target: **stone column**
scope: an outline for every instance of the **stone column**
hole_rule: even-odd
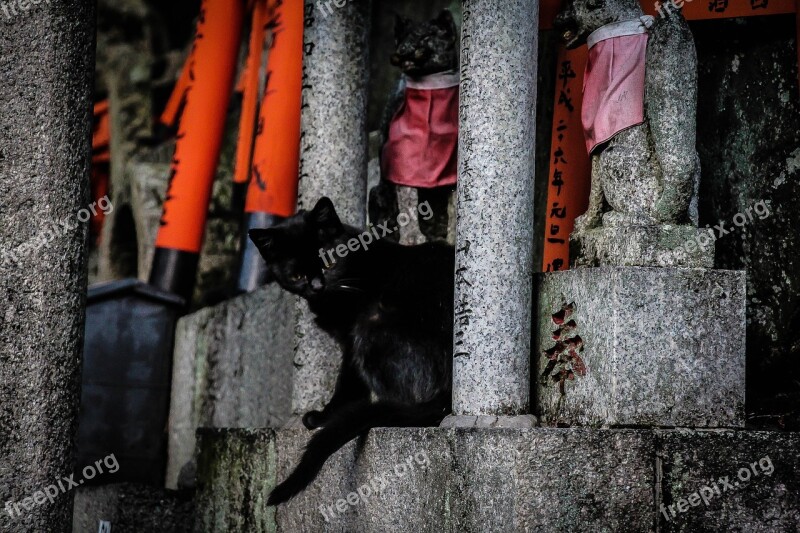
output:
[[[89,206],[88,186],[91,126],[91,95],[94,66],[95,8],[92,0],[53,0],[35,3],[5,3],[0,12],[0,145],[0,396],[0,531],[71,531],[73,491],[62,492],[57,481],[72,474],[73,446],[79,400],[79,372],[85,314],[87,225],[78,213]]]
[[[538,0],[464,0],[461,48],[460,152],[457,214],[453,413],[442,425],[530,425],[532,417],[499,420],[495,417],[528,414],[530,397],[531,295],[533,264],[533,196],[538,14]]]
[[[368,68],[368,33],[371,5],[370,0],[352,0],[340,8],[327,1],[307,0],[306,5],[306,25],[304,39],[303,91],[301,122],[301,136],[299,208],[310,209],[322,195],[331,198],[343,222],[360,226],[365,224],[368,139],[366,128]],[[317,328],[304,300],[297,303],[297,318],[294,385],[292,400],[293,413],[300,416],[308,410],[321,408],[330,397],[338,372],[341,351],[331,338]]]

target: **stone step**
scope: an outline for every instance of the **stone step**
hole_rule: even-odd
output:
[[[199,432],[198,490],[196,531],[299,532],[385,532],[590,531],[621,532],[736,531],[761,532],[795,531],[800,521],[800,434],[727,430],[651,430],[570,428],[484,429],[373,429],[366,438],[351,442],[330,459],[316,481],[301,495],[277,509],[264,504],[272,487],[290,472],[310,434],[304,430],[247,430],[207,429]]]

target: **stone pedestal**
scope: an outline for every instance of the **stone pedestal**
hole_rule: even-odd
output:
[[[537,319],[538,330],[533,352],[537,405],[536,412],[544,424],[607,426],[695,427],[738,427],[744,425],[745,356],[745,281],[743,272],[696,269],[622,267],[601,267],[542,274],[537,277],[539,300]]]
[[[571,237],[570,252],[573,267],[610,265],[703,268],[714,268],[714,234],[712,229],[701,229],[687,225],[640,226],[625,226],[621,225],[592,229]]]
[[[264,532],[269,531],[382,533],[395,531],[481,533],[491,531],[649,531],[654,522],[655,440],[651,432],[634,430],[544,429],[381,428],[372,430],[361,442],[352,441],[331,457],[308,489],[277,509],[263,504],[272,487],[291,472],[309,436],[306,430],[201,431],[196,531]]]

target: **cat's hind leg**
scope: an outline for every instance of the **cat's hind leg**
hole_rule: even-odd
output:
[[[349,362],[350,358],[344,357],[333,395],[322,411],[313,410],[308,412],[301,418],[305,427],[310,430],[325,426],[330,419],[346,405],[369,398],[370,391],[358,373]]]

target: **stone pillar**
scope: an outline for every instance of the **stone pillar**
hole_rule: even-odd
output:
[[[87,224],[79,220],[78,213],[89,206],[88,186],[91,125],[91,95],[94,66],[95,10],[92,0],[54,0],[36,3],[6,3],[0,21],[0,101],[3,107],[0,117],[0,295],[0,322],[0,532],[33,531],[67,532],[71,529],[73,491],[61,492],[57,481],[72,474],[73,446],[79,400],[79,368],[85,313]],[[46,489],[54,500],[45,498]]]
[[[538,14],[538,0],[464,0],[461,51],[460,150],[457,214],[453,413],[442,425],[506,425],[493,417],[528,414],[530,399],[530,365],[533,253],[533,196]],[[528,416],[516,419],[513,424],[529,425],[533,418]]]
[[[368,139],[366,128],[368,67],[368,34],[371,6],[370,0],[354,0],[339,8],[330,2],[308,0],[305,5],[306,21],[304,41],[303,90],[301,122],[301,136],[299,208],[310,209],[322,195],[331,198],[343,222],[360,226],[365,224]],[[331,338],[317,328],[305,301],[299,300],[297,307],[297,319],[294,386],[292,400],[293,413],[300,416],[308,410],[321,408],[330,397],[338,371],[341,351]]]

